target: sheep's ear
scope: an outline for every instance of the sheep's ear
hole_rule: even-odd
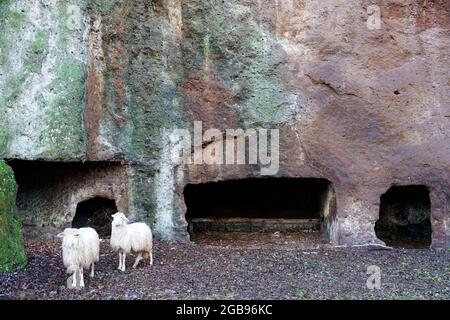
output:
[[[78,231],[77,230],[74,234],[74,236],[80,236],[80,232]]]
[[[57,237],[60,238],[64,238],[65,235],[64,232],[60,232],[62,233],[57,234]]]
[[[127,217],[123,216],[122,219],[128,223],[129,221],[129,219]]]

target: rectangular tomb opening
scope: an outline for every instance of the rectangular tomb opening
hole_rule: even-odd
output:
[[[200,184],[188,184],[184,190],[184,196],[187,209],[186,216],[191,234],[204,231],[243,232],[318,232],[322,230],[329,238],[335,216],[335,207],[334,194],[331,183],[327,179],[307,178],[255,178],[251,179],[233,180]]]

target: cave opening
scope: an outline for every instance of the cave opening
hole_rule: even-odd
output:
[[[427,186],[417,185],[411,186],[399,186],[391,187],[386,193],[381,196],[379,219],[375,225],[375,231],[378,238],[382,240],[388,245],[393,247],[412,248],[427,248],[431,245],[432,231],[430,218],[431,212],[431,203]]]
[[[110,187],[114,181],[113,175],[121,168],[121,164],[116,162],[64,162],[36,160],[25,160],[9,159],[8,163],[13,169],[18,187],[17,202],[18,212],[25,226],[35,228],[57,227],[58,229],[70,226],[72,222],[72,218],[80,201],[97,196],[101,196],[110,199],[99,199],[99,206],[109,212],[115,209],[115,202],[111,199],[115,198]],[[82,199],[73,198],[74,194],[84,195]],[[84,204],[76,210],[83,209]]]
[[[203,231],[244,232],[307,232],[322,231],[327,232],[335,214],[334,205],[334,193],[330,182],[326,179],[306,178],[252,178],[254,179],[231,180],[198,184],[188,184],[184,190],[184,197],[187,208],[186,215],[190,234]]]
[[[99,235],[104,237],[111,235],[111,223],[112,219],[111,215],[118,211],[116,205],[115,201],[107,198],[99,197],[95,197],[78,203],[72,225],[73,228],[91,227],[97,231]]]

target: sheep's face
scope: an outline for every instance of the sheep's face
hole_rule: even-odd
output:
[[[62,238],[66,237],[67,236],[73,236],[78,237],[80,234],[79,230],[74,228],[66,228],[65,230],[57,235],[57,237]]]
[[[115,213],[117,214],[112,215],[113,219],[112,224],[114,227],[118,227],[123,226],[127,224],[129,220],[127,218],[123,213],[119,212]]]

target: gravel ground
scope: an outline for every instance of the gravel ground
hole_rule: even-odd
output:
[[[29,265],[21,270],[0,274],[0,299],[450,299],[450,267],[447,252],[441,251],[409,249],[381,250],[369,250],[365,248],[334,248],[319,242],[315,234],[294,236],[278,235],[233,234],[233,238],[220,235],[201,235],[189,244],[155,241],[154,246],[155,265],[151,266],[141,264],[135,271],[131,267],[134,259],[128,255],[126,272],[117,271],[118,256],[109,249],[108,241],[102,242],[101,257],[94,280],[86,277],[86,288],[80,292],[64,289],[67,277],[62,264],[60,241],[27,240],[26,246],[29,257]],[[369,290],[366,286],[367,276],[366,271],[371,264],[381,267],[381,290]]]

